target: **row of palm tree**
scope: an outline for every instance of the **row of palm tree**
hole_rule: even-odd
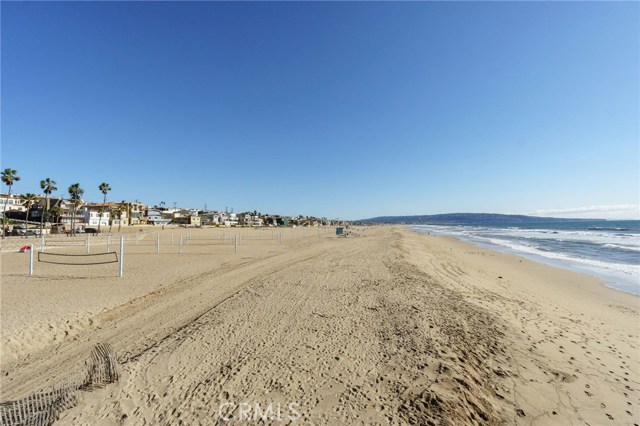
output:
[[[48,177],[40,181],[40,186],[45,196],[44,211],[41,216],[40,227],[41,236],[44,228],[44,219],[45,215],[54,214],[57,218],[62,214],[62,210],[59,206],[49,209],[48,200],[50,195],[57,190],[56,181]],[[84,192],[79,183],[75,183],[69,186],[68,191],[70,201],[73,208],[73,214],[71,220],[71,232],[75,235],[75,222],[77,211],[82,203],[82,196]],[[8,190],[3,217],[3,228],[2,237],[4,240],[6,225],[6,212],[13,184],[21,179],[17,174],[16,169],[6,168],[1,174],[1,180],[8,186]],[[25,224],[25,230],[27,229],[29,212],[33,206],[37,204],[39,198],[36,194],[28,193],[22,196],[23,205],[26,209]],[[107,194],[112,190],[108,183],[104,182],[99,185],[98,189],[103,193],[103,204],[99,211],[98,232],[101,230],[101,220],[102,216],[106,210]],[[120,206],[112,210],[115,217],[121,218],[124,211],[124,207]],[[121,225],[121,219],[119,225],[118,231],[120,231]],[[112,221],[110,221],[110,233],[112,226]]]

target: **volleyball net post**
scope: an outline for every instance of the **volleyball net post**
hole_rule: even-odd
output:
[[[121,277],[123,277],[123,264],[124,244],[124,236],[121,236],[120,239],[120,247],[119,266],[119,272],[118,276]]]
[[[33,255],[34,247],[32,243],[29,247],[29,275],[32,276],[33,274]]]

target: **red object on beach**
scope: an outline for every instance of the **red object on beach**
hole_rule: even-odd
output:
[[[31,249],[31,246],[27,245],[25,246],[24,246],[18,251],[21,253],[23,253]]]

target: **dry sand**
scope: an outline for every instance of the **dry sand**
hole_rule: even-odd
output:
[[[285,230],[282,244],[272,230],[231,230],[244,234],[237,256],[228,240],[222,245],[219,230],[192,230],[193,242],[178,256],[176,244],[168,244],[171,230],[162,231],[161,255],[155,254],[154,233],[137,242],[127,241],[124,278],[116,278],[117,265],[72,267],[37,263],[34,277],[25,276],[27,254],[3,253],[0,293],[2,401],[21,397],[63,377],[81,364],[96,342],[109,342],[117,349],[122,375],[120,382],[83,394],[78,406],[63,413],[58,425],[256,424],[237,419],[280,404],[282,422],[272,412],[265,424],[450,424],[619,425],[640,423],[640,298],[606,288],[597,279],[483,249],[450,238],[427,236],[398,227],[376,227],[354,231],[360,235],[343,239],[315,230]],[[83,252],[82,246],[57,249],[61,253]]]

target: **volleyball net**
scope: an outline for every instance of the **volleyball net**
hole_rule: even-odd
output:
[[[62,265],[74,265],[78,266],[87,265],[95,265],[117,263],[119,262],[118,255],[116,252],[110,252],[90,254],[69,254],[45,252],[37,252],[37,258],[38,262]]]

